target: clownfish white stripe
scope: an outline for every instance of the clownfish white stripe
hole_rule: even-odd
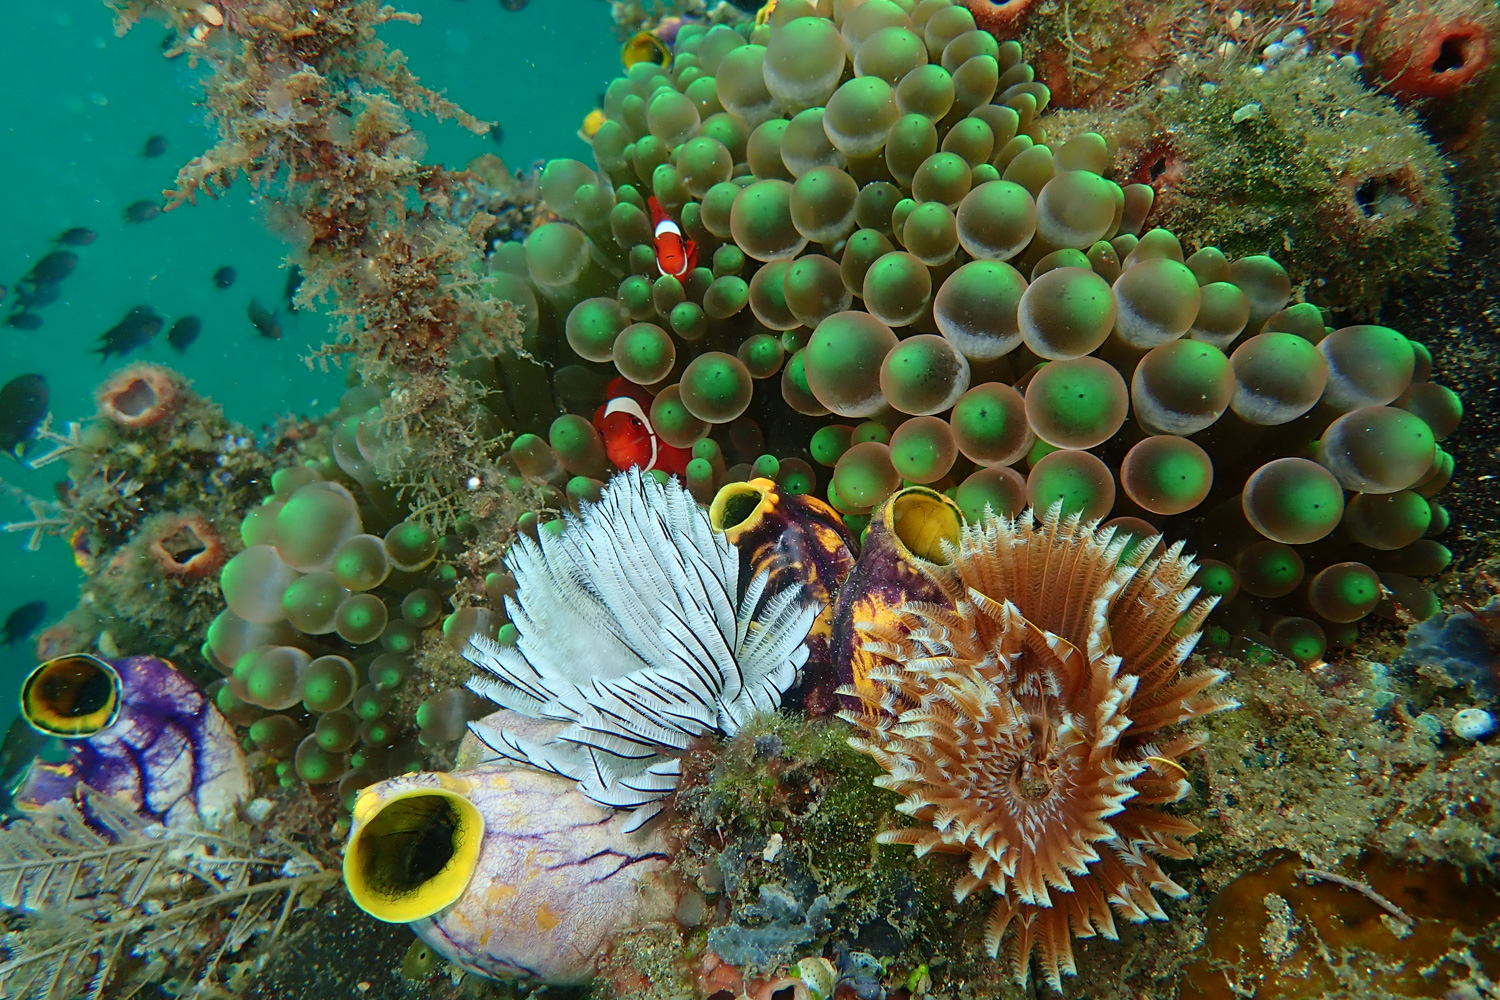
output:
[[[679,226],[671,220],[665,218],[656,224],[654,232],[654,236],[659,237],[665,233],[681,236],[682,232]]]
[[[654,468],[658,456],[657,437],[649,418],[640,405],[635,399],[628,397],[618,397],[607,402],[604,414],[605,418],[615,413],[625,413],[639,420],[646,429],[651,449],[650,459],[643,468],[648,469]]]

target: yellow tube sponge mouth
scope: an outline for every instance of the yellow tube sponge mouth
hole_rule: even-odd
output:
[[[118,672],[107,662],[88,654],[75,654],[50,659],[39,665],[22,684],[21,709],[26,722],[42,733],[67,739],[86,739],[105,729],[115,721],[120,711],[122,682]]]
[[[944,495],[923,487],[909,487],[894,494],[888,508],[889,526],[892,533],[912,555],[938,565],[947,565],[952,561],[942,548],[945,541],[957,548],[963,523],[962,512],[954,501]]]
[[[373,917],[390,923],[407,923],[427,917],[454,903],[464,892],[478,863],[484,832],[484,818],[472,801],[453,790],[432,784],[400,784],[385,782],[361,790],[353,808],[353,824],[343,860],[344,881],[353,901]]]
[[[735,482],[727,484],[717,493],[709,508],[709,521],[714,530],[724,533],[731,543],[736,543],[743,533],[754,528],[776,505],[776,486],[771,480],[758,478],[745,482]]]

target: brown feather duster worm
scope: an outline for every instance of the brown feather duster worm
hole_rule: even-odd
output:
[[[906,604],[887,621],[855,623],[863,649],[882,659],[868,677],[883,693],[878,708],[841,714],[861,731],[849,741],[888,771],[875,782],[905,797],[896,809],[930,825],[881,832],[878,842],[911,844],[920,855],[933,851],[968,854],[968,871],[954,887],[958,901],[985,887],[998,896],[985,929],[985,946],[994,956],[1009,930],[1007,951],[1015,980],[1024,986],[1034,952],[1050,986],[1060,991],[1061,973],[1077,974],[1070,937],[1118,937],[1111,907],[1129,922],[1168,918],[1153,894],[1186,895],[1155,859],[1191,857],[1194,825],[1159,808],[1183,799],[1191,788],[1177,759],[1203,744],[1203,733],[1167,731],[1185,721],[1234,706],[1234,701],[1205,693],[1225,675],[1216,669],[1184,675],[1182,667],[1213,604],[1190,585],[1196,567],[1177,544],[1152,560],[1155,541],[1127,550],[1128,538],[1073,516],[1063,520],[1056,505],[1037,526],[1030,511],[1014,521],[992,514],[963,528],[941,602]]]

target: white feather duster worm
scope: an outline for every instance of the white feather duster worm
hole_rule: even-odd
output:
[[[794,587],[767,595],[765,572],[752,579],[736,605],[740,554],[674,479],[663,485],[634,468],[610,480],[598,502],[587,506],[560,535],[543,534],[539,544],[523,536],[512,546],[506,560],[519,586],[506,608],[520,636],[514,648],[475,636],[464,655],[484,672],[468,684],[476,693],[520,714],[566,724],[548,739],[529,738],[482,723],[472,724],[476,735],[501,758],[571,777],[586,796],[606,806],[636,810],[629,829],[637,828],[659,813],[661,800],[678,785],[679,755],[696,736],[734,734],[753,713],[777,709],[807,657],[805,640],[819,609]]]

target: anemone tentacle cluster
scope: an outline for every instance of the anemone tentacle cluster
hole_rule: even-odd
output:
[[[883,832],[879,842],[912,845],[917,851],[968,854],[968,870],[954,888],[959,901],[986,887],[998,896],[985,929],[985,946],[995,956],[1009,931],[1007,951],[1015,981],[1026,984],[1033,952],[1049,985],[1060,990],[1061,974],[1076,974],[1070,936],[1117,938],[1113,909],[1130,922],[1168,919],[1154,894],[1185,895],[1156,859],[1193,856],[1185,842],[1198,828],[1159,808],[1183,799],[1191,790],[1179,758],[1202,744],[1204,736],[1171,728],[1236,704],[1207,691],[1225,675],[1219,670],[1182,671],[1213,602],[1190,584],[1196,569],[1179,544],[1148,560],[1153,544],[1130,547],[1126,535],[1061,513],[1055,504],[1038,526],[1029,511],[1014,521],[992,513],[963,529],[948,572],[937,575],[943,599],[905,604],[893,618],[854,625],[865,650],[882,660],[868,675],[880,693],[879,703],[840,714],[860,731],[850,742],[887,770],[875,783],[904,796],[898,810],[928,824]]]
[[[661,800],[677,786],[680,753],[699,737],[734,734],[753,713],[776,710],[808,656],[806,638],[821,607],[803,598],[800,585],[769,591],[766,571],[754,575],[737,601],[740,553],[723,534],[715,531],[688,491],[673,479],[664,484],[634,468],[609,482],[597,503],[589,505],[561,533],[519,538],[506,559],[519,587],[506,606],[520,636],[513,648],[476,635],[464,655],[484,672],[469,683],[472,690],[511,711],[564,724],[556,733],[538,738],[479,722],[472,727],[499,759],[525,764],[574,779],[585,796],[606,806],[636,810],[629,829],[638,828],[661,810]]]
[[[676,32],[670,66],[637,63],[605,90],[592,164],[554,159],[541,172],[540,191],[557,218],[491,255],[492,280],[559,345],[558,383],[628,382],[642,419],[635,431],[690,455],[676,470],[702,504],[728,483],[766,477],[788,492],[820,494],[858,533],[903,480],[951,494],[966,516],[1063,506],[1136,533],[1185,540],[1204,560],[1199,584],[1223,598],[1208,635],[1215,646],[1246,635],[1305,664],[1354,639],[1385,593],[1419,618],[1436,610],[1436,598],[1416,579],[1442,570],[1451,555],[1436,539],[1449,520],[1437,496],[1452,477],[1452,458],[1441,445],[1463,415],[1457,394],[1435,381],[1427,348],[1382,325],[1344,325],[1310,301],[1277,233],[1215,247],[1147,184],[1118,172],[1124,140],[1077,128],[1014,40],[997,41],[962,4],[785,0],[758,27],[685,24]],[[588,459],[603,452],[575,413],[559,419],[549,436],[572,495],[598,489]],[[655,258],[652,203],[696,245],[698,266],[665,274]],[[1231,216],[1241,203],[1212,191]],[[579,389],[585,409],[608,403]]]

